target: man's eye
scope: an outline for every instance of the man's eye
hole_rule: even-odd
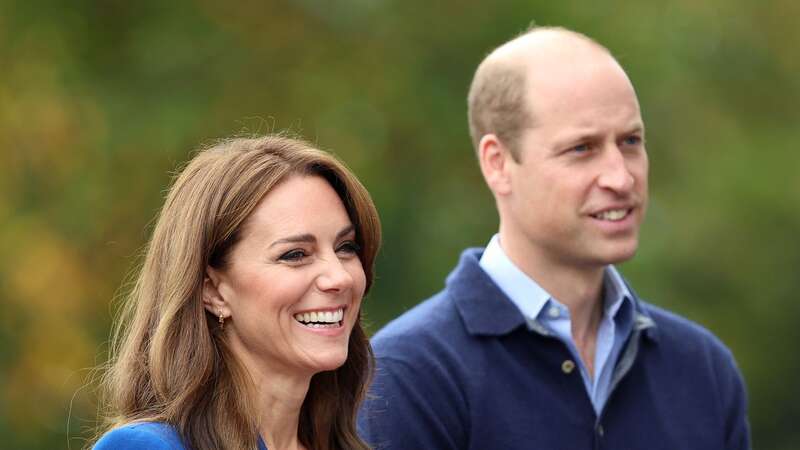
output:
[[[346,241],[337,248],[337,252],[349,254],[356,254],[361,250],[360,246],[356,242],[352,241]]]
[[[583,153],[589,151],[590,148],[589,145],[584,143],[585,144],[579,144],[571,148],[571,151],[574,152],[579,153]]]
[[[634,135],[625,138],[623,141],[624,144],[630,146],[635,146],[641,144],[642,140],[642,138],[638,136]]]
[[[287,252],[283,254],[278,258],[279,260],[293,262],[301,260],[308,255],[303,250],[299,249],[295,249]]]

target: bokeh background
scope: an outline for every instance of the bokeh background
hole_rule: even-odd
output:
[[[370,332],[439,289],[463,247],[485,244],[497,226],[492,200],[476,167],[467,132],[465,98],[474,68],[488,51],[534,22],[563,25],[582,31],[606,44],[626,67],[637,88],[648,128],[652,202],[639,255],[621,268],[642,296],[709,327],[731,347],[747,380],[754,448],[780,450],[800,449],[799,327],[800,193],[798,137],[800,1],[707,0],[574,2],[570,1],[378,0],[168,1],[0,0],[0,386],[0,447],[12,449],[82,448],[96,421],[97,409],[88,374],[105,359],[113,302],[147,238],[175,168],[198,146],[226,136],[289,129],[338,154],[361,178],[373,195],[382,217],[386,239],[377,266],[378,280],[365,305]]]

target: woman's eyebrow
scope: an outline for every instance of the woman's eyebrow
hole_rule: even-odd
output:
[[[269,248],[273,247],[276,245],[288,243],[314,243],[317,239],[312,234],[308,233],[304,233],[281,238],[276,240],[270,244]],[[350,233],[353,232],[355,228],[354,225],[350,224],[338,232],[336,236],[336,240],[338,240]]]
[[[342,238],[348,234],[354,231],[355,229],[354,225],[350,224],[337,233],[336,237],[336,241]]]
[[[270,244],[269,248],[273,247],[276,245],[287,243],[312,243],[316,241],[316,239],[312,234],[305,233],[291,236],[279,239]]]

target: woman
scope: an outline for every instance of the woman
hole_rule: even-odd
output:
[[[338,160],[302,141],[277,136],[228,140],[198,153],[178,175],[161,212],[136,283],[114,330],[112,361],[103,381],[111,428],[96,444],[94,449],[234,449],[309,450],[368,449],[355,431],[355,416],[373,368],[372,352],[360,323],[360,303],[371,284],[373,263],[381,240],[378,215],[367,191]]]

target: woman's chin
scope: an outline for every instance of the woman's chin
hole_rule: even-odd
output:
[[[334,354],[328,354],[313,358],[309,365],[311,370],[315,373],[329,371],[333,371],[341,367],[347,361],[347,351],[345,350]]]

